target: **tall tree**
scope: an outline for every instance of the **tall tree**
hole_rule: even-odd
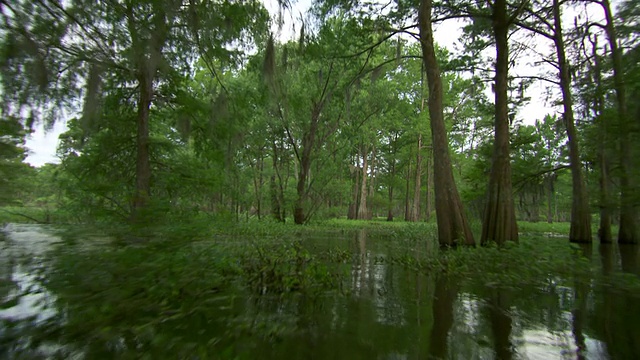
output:
[[[570,71],[565,52],[565,43],[563,37],[561,13],[560,4],[560,0],[553,0],[553,17],[554,21],[553,38],[556,49],[558,63],[560,83],[563,100],[563,118],[567,133],[568,139],[570,163],[572,175],[573,195],[572,206],[571,225],[569,239],[572,242],[592,242],[591,225],[591,218],[588,195],[583,177],[579,146],[575,125],[571,87]]]
[[[476,244],[469,226],[455,182],[450,158],[448,142],[444,119],[443,106],[443,91],[439,65],[437,60],[433,37],[432,22],[432,0],[422,0],[418,12],[418,18],[420,34],[420,40],[429,88],[429,98],[428,103],[434,155],[434,176],[435,202],[439,241],[442,246],[471,245]]]
[[[572,176],[572,197],[571,224],[569,240],[573,242],[592,242],[591,225],[591,218],[588,195],[583,174],[578,137],[575,124],[575,119],[573,106],[572,81],[570,73],[570,64],[567,59],[565,42],[561,14],[561,1],[553,0],[551,5],[546,2],[530,4],[534,6],[525,10],[525,19],[516,21],[517,25],[530,31],[534,34],[543,36],[553,42],[555,49],[556,59],[554,67],[558,69],[558,75],[559,81],[551,81],[560,87],[562,96],[563,114],[563,119],[568,139],[570,165]],[[550,17],[554,21],[549,21]]]
[[[508,15],[506,0],[495,0],[492,5],[492,14],[491,18],[496,50],[495,71],[495,139],[488,190],[487,202],[484,213],[481,241],[483,245],[491,241],[501,244],[507,241],[518,241],[518,232],[512,190],[509,135],[508,82],[509,51],[508,40],[509,28],[514,19]]]
[[[638,221],[637,210],[633,200],[633,187],[631,179],[632,166],[631,149],[630,121],[627,104],[626,84],[624,78],[624,74],[622,54],[622,50],[619,45],[611,7],[609,0],[602,0],[598,2],[604,10],[606,22],[604,26],[611,52],[614,85],[618,113],[619,139],[620,183],[620,221],[618,235],[618,243],[636,243],[640,242],[640,235],[638,231]]]

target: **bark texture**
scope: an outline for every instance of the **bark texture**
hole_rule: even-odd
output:
[[[419,25],[421,45],[426,70],[429,89],[429,95],[428,104],[432,137],[434,165],[434,181],[436,216],[438,228],[438,237],[441,246],[475,245],[474,237],[469,226],[453,176],[453,171],[450,158],[448,140],[444,121],[443,106],[443,92],[441,75],[435,52],[431,19],[432,0],[422,0],[419,10]]]
[[[593,43],[593,57],[594,61],[593,76],[594,83],[596,86],[596,94],[594,103],[594,109],[597,115],[598,138],[598,158],[600,174],[599,175],[599,204],[600,220],[598,232],[598,236],[601,243],[612,243],[611,218],[611,202],[610,161],[607,149],[608,139],[608,124],[602,116],[604,108],[604,95],[601,84],[602,80],[600,61],[597,51],[597,37]]]
[[[569,238],[571,242],[589,243],[592,242],[591,224],[591,216],[589,206],[589,201],[582,171],[582,167],[573,111],[573,100],[571,90],[571,82],[569,70],[565,52],[565,48],[562,29],[560,5],[559,0],[553,0],[554,28],[554,39],[558,61],[560,82],[563,100],[563,118],[567,133],[568,138],[570,165],[572,176],[572,201],[571,224]]]
[[[614,86],[618,108],[619,126],[620,133],[618,134],[619,144],[620,178],[621,195],[620,216],[620,220],[618,238],[619,243],[637,244],[640,239],[638,233],[636,208],[633,202],[633,190],[630,178],[630,173],[632,169],[630,142],[630,131],[626,100],[626,92],[624,79],[621,49],[619,48],[616,33],[614,27],[614,22],[609,0],[602,0],[602,6],[604,10],[606,18],[606,31],[611,51],[614,79]]]
[[[508,241],[518,241],[518,232],[513,199],[510,156],[508,105],[508,31],[509,23],[506,0],[495,0],[493,7],[492,21],[496,47],[495,104],[495,139],[488,190],[487,202],[484,213],[481,243],[485,244],[494,241],[500,245]]]
[[[151,174],[149,140],[149,134],[150,108],[154,92],[153,84],[161,62],[163,49],[167,40],[168,32],[168,26],[171,16],[172,9],[154,8],[153,29],[149,29],[149,35],[144,35],[145,29],[141,29],[133,22],[133,10],[130,4],[127,9],[128,15],[128,29],[132,42],[132,50],[135,55],[136,75],[139,89],[137,109],[136,160],[136,185],[133,203],[133,220],[137,222],[142,221],[141,210],[147,207],[151,191]]]

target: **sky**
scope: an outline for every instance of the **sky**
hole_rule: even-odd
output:
[[[62,121],[57,123],[51,131],[45,131],[42,126],[37,126],[34,133],[27,139],[26,146],[29,150],[26,161],[34,166],[40,166],[46,163],[56,163],[60,161],[56,154],[59,135],[66,131],[66,123]],[[531,97],[531,102],[520,110],[518,115],[525,123],[530,124],[548,114],[556,113],[557,109],[550,106],[545,102],[545,84],[538,81],[531,85],[527,91],[527,95]],[[459,21],[447,21],[434,26],[434,35],[435,41],[455,54],[458,41],[462,34]],[[280,40],[285,40],[289,37],[296,37],[291,31],[291,17],[298,18],[300,13],[304,14],[310,5],[311,0],[301,0],[294,4],[291,13],[285,16],[285,24],[280,36]],[[531,62],[525,59],[516,66],[515,72],[526,72],[531,75]],[[277,12],[277,0],[264,0],[267,8],[274,16]]]

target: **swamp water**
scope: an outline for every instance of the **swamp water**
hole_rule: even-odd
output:
[[[105,320],[73,314],[82,308],[82,302],[100,299],[104,291],[119,292],[117,286],[107,290],[99,287],[100,278],[92,279],[96,292],[80,297],[60,291],[60,286],[49,289],[47,276],[52,271],[51,250],[56,246],[69,246],[70,251],[93,251],[85,246],[55,245],[61,241],[50,229],[33,225],[7,225],[0,247],[0,358],[156,359],[160,358],[217,359],[438,359],[634,359],[640,357],[640,297],[635,286],[640,271],[637,246],[596,246],[583,249],[591,275],[545,274],[535,281],[514,281],[479,276],[447,277],[423,268],[417,270],[409,261],[424,245],[375,235],[366,231],[318,233],[300,240],[302,245],[311,254],[331,249],[349,254],[328,267],[341,269],[341,289],[308,295],[295,292],[284,295],[258,291],[219,289],[214,286],[206,292],[182,296],[181,289],[172,295],[182,303],[172,309],[159,297],[160,308],[138,305],[137,291],[120,304],[105,304],[105,308],[96,310],[114,315]],[[146,283],[139,285],[152,291],[163,280],[158,278],[158,284]],[[482,273],[485,269],[462,269],[465,274]],[[128,264],[135,269],[144,259],[132,259]],[[206,263],[194,258],[193,267],[207,267]],[[71,264],[64,271],[84,271]],[[110,280],[115,285],[118,274],[111,274]],[[567,239],[549,238],[541,241],[563,241]],[[513,263],[531,261],[522,257]],[[151,320],[135,321],[137,317]]]

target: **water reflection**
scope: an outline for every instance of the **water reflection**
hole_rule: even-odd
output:
[[[14,352],[26,349],[30,344],[30,338],[22,336],[25,329],[36,327],[45,322],[56,314],[53,305],[56,298],[40,284],[39,277],[42,266],[42,257],[50,247],[51,242],[58,240],[54,236],[42,232],[41,227],[32,225],[19,225],[11,224],[0,230],[0,357],[7,357]],[[57,348],[50,344],[36,347],[34,354],[49,354]]]
[[[496,359],[505,360],[511,360],[513,357],[513,346],[511,342],[512,320],[510,314],[509,296],[507,290],[499,289],[490,289],[489,293],[488,306],[489,317],[491,325],[491,331],[493,336],[494,350]]]
[[[634,244],[618,244],[620,254],[622,271],[633,274],[640,275],[640,262],[638,257],[639,253],[640,245]]]
[[[394,239],[381,238],[373,232],[359,230],[338,240],[335,235],[315,239],[310,248],[319,249],[325,244],[342,246],[354,255],[348,266],[346,282],[350,295],[329,294],[312,298],[299,294],[288,296],[258,296],[247,294],[218,294],[209,304],[220,309],[217,319],[186,318],[180,322],[157,326],[153,331],[166,337],[180,336],[223,357],[246,359],[451,359],[632,359],[640,356],[640,327],[635,323],[640,316],[639,300],[631,294],[591,280],[578,277],[561,277],[549,274],[536,285],[514,288],[423,272],[411,271],[384,260],[390,256],[388,243]],[[33,317],[28,326],[37,327],[56,313],[49,306],[55,297],[40,286],[33,266],[39,266],[39,261],[23,263],[21,253],[38,259],[56,238],[37,228],[9,228],[10,238],[0,242],[3,247],[0,257],[0,293],[3,303],[13,299],[12,305],[0,311],[0,319],[6,320],[0,326],[0,357],[9,357],[15,349],[16,334],[11,334],[6,321]],[[145,342],[123,333],[120,342],[75,344],[84,349],[87,358],[139,357],[141,351],[155,358],[169,358],[163,343]],[[624,246],[600,245],[597,251],[603,274],[612,274],[620,269],[638,275],[638,249]],[[582,255],[590,259],[593,248],[581,246]]]
[[[429,353],[431,357],[439,359],[446,358],[448,351],[449,333],[453,325],[454,319],[454,305],[457,295],[457,290],[454,284],[450,282],[448,278],[444,276],[437,276],[435,283],[435,291],[433,297],[433,303],[432,307],[433,315],[433,325],[431,329]]]

